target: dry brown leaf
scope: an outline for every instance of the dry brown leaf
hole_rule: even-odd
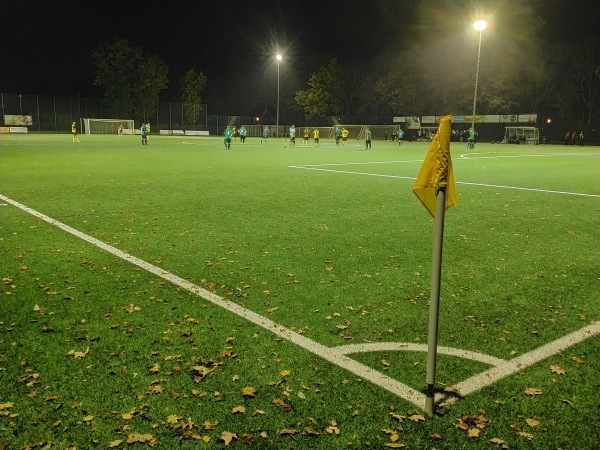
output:
[[[242,395],[245,397],[256,397],[257,393],[257,392],[253,387],[247,386],[242,389]]]
[[[83,417],[83,421],[87,421],[88,422],[93,420],[94,416],[92,415],[88,415]]]
[[[222,435],[221,436],[221,440],[223,440],[225,444],[225,446],[227,446],[232,442],[230,441],[235,440],[237,439],[237,435],[228,431],[223,431]]]
[[[240,405],[241,406],[237,406],[232,409],[232,413],[235,414],[244,414],[246,411],[245,407]]]
[[[120,446],[120,444],[124,441],[120,440],[115,440],[111,442],[108,445],[109,448],[114,448]]]
[[[509,448],[508,444],[504,441],[498,438],[493,438],[489,440],[491,441],[490,442],[498,445],[502,448],[504,449],[508,449]]]
[[[524,421],[531,427],[535,427],[539,425],[539,421],[535,419],[531,418],[528,418]]]
[[[416,422],[425,421],[425,417],[423,415],[419,414],[414,414],[408,417],[411,421]]]
[[[430,438],[433,440],[442,440],[442,436],[440,434],[436,433],[435,433],[430,436]]]
[[[571,359],[577,364],[583,364],[584,361],[581,359],[575,356],[574,355]]]
[[[535,388],[527,388],[525,391],[525,395],[529,396],[533,396],[542,395],[542,393],[541,389]]]
[[[533,439],[533,435],[529,433],[523,432],[518,432],[518,434],[527,440],[530,441]]]
[[[218,424],[218,422],[211,423],[211,422],[207,420],[202,424],[202,428],[206,430],[212,430],[216,428]]]
[[[289,429],[285,428],[279,431],[280,436],[281,435],[288,435],[292,436],[298,433],[298,430],[294,429]]]
[[[468,431],[468,436],[472,438],[475,438],[479,437],[480,433],[481,430],[478,428],[470,428]]]
[[[286,369],[279,371],[280,376],[284,376],[283,377],[291,375],[291,371]]]
[[[405,444],[396,442],[389,442],[383,445],[386,447],[391,448],[404,448],[406,447]]]
[[[551,365],[550,368],[551,371],[559,375],[564,375],[565,373],[565,371],[558,365]]]

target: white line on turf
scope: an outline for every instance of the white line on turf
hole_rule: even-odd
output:
[[[467,182],[456,181],[456,184],[475,186],[488,187],[500,189],[517,190],[546,193],[578,196],[587,197],[600,198],[600,195],[596,194],[590,194],[574,192],[530,188],[514,186],[499,185]],[[306,165],[292,165],[288,168],[320,171],[347,174],[377,177],[392,178],[400,179],[415,180],[416,177],[403,176],[352,171],[327,169],[316,166]]]
[[[449,393],[458,394],[461,398],[483,388],[491,385],[508,376],[525,369],[578,343],[590,337],[600,335],[600,322],[595,322],[581,329],[560,338],[519,356],[509,361],[506,361],[490,369],[473,376],[457,384],[446,390]],[[435,397],[443,402],[450,402],[455,400],[454,394],[448,398],[445,394],[441,394]]]
[[[163,269],[138,258],[41,213],[5,196],[0,194],[1,199],[30,214],[77,237],[176,285],[211,302],[216,305],[247,320],[270,331],[276,335],[291,342],[352,373],[363,379],[367,380],[412,403],[420,408],[424,408],[425,396],[412,388],[346,356],[339,353],[300,334],[281,326],[267,318],[223,298]]]
[[[279,325],[271,320],[217,295],[176,275],[138,258],[54,219],[5,196],[0,193],[0,199],[50,224],[151,273],[259,326],[340,367],[408,401],[421,409],[425,409],[425,395],[406,385],[346,356],[346,354],[367,351],[388,351],[393,350],[426,351],[426,345],[402,343],[379,343],[341,346],[329,348],[300,334]],[[452,393],[465,396],[561,351],[590,337],[600,333],[600,321],[509,361],[478,353],[444,347],[439,347],[439,353],[446,354],[488,363],[494,367],[457,384],[445,394],[436,395],[436,399],[441,403],[453,400]]]

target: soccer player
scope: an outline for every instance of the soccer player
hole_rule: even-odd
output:
[[[80,140],[78,139],[76,122],[72,122],[72,130],[73,142],[80,142]]]
[[[344,126],[341,131],[342,140],[342,144],[343,146],[346,145],[347,138],[349,133],[348,130],[344,129],[346,128]]]
[[[372,133],[370,130],[371,129],[367,127],[366,133],[365,138],[366,136],[366,146],[365,150],[370,149],[371,149],[371,145]]]
[[[235,126],[233,126],[232,129],[232,135],[234,142],[237,142],[237,136],[238,134]]]
[[[123,134],[124,126],[125,125],[121,124],[118,127],[118,134],[121,136]]]
[[[289,129],[290,145],[291,148],[292,144],[295,148],[295,137],[296,131],[295,126],[293,123]]]
[[[319,147],[319,129],[315,128],[313,132],[314,141],[315,145],[315,147]]]
[[[473,128],[469,128],[468,139],[467,141],[468,143],[468,148],[472,149],[474,148],[475,138],[476,137],[475,132]]]
[[[302,146],[307,148],[310,135],[310,130],[307,128],[305,128],[303,134],[303,142]]]
[[[224,141],[225,149],[228,150],[230,149],[231,144],[232,130],[230,126],[227,126],[227,127],[224,132]]]
[[[151,126],[149,122],[147,124],[146,122],[146,127],[147,131],[146,136],[146,145],[148,144],[149,136],[151,130]]]
[[[240,140],[242,144],[245,144],[245,142],[247,131],[243,124],[238,131],[239,137],[240,135]]]
[[[263,143],[263,139],[265,143],[267,142],[267,138],[268,138],[270,134],[270,130],[269,130],[268,126],[265,125],[263,128],[263,134],[261,139],[261,143]]]
[[[336,126],[335,129],[335,138],[336,146],[339,145],[339,142],[341,134],[340,130],[338,126]]]
[[[142,145],[148,145],[147,138],[148,129],[147,128],[146,123],[142,122],[140,129],[141,137],[142,141]]]
[[[404,132],[399,126],[397,133],[398,142],[400,146],[403,144]]]

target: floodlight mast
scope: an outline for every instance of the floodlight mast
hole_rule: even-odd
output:
[[[479,32],[479,37],[478,52],[476,70],[475,84],[474,93],[473,107],[472,118],[472,127],[473,133],[475,130],[475,122],[476,106],[477,96],[478,82],[480,62],[481,49],[482,39],[482,34],[483,30],[487,27],[487,22],[484,20],[479,20],[473,23],[473,28]]]
[[[276,134],[278,137],[279,129],[279,122],[280,100],[280,63],[282,60],[282,56],[283,55],[279,54],[276,56],[277,62],[277,97],[276,128]]]

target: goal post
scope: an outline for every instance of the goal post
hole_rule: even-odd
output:
[[[107,119],[83,118],[85,134],[119,134],[119,127],[123,125],[123,134],[135,134],[134,120],[130,119]]]

